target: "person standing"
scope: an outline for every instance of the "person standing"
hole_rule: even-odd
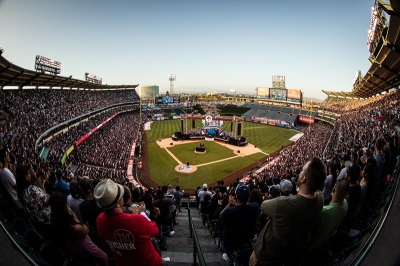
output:
[[[326,168],[323,162],[318,157],[314,157],[305,164],[298,178],[297,183],[299,189],[297,195],[283,196],[264,201],[261,206],[261,212],[270,218],[259,235],[254,246],[254,250],[250,258],[250,265],[284,264],[290,262],[304,251],[305,247],[305,242],[311,230],[317,221],[323,206],[323,198],[322,193],[318,190],[323,186],[326,176]]]
[[[13,204],[13,206],[19,210],[21,210],[22,206],[18,199],[17,190],[16,179],[12,172],[9,170],[11,162],[9,152],[4,149],[0,149],[0,161],[3,166],[0,172],[0,180],[1,184],[0,184],[5,191],[7,200]]]
[[[50,208],[48,204],[49,195],[46,192],[44,185],[45,180],[41,178],[36,179],[36,177],[32,167],[29,165],[22,164],[17,166],[16,173],[16,179],[18,196],[21,203],[24,209],[30,216],[32,222],[37,230],[44,236],[48,237],[49,229],[51,228],[50,223]]]
[[[250,190],[248,186],[244,184],[238,184],[235,190],[235,196],[233,195],[229,196],[229,204],[221,211],[219,218],[219,229],[221,233],[221,245],[223,252],[223,259],[229,262],[231,261],[231,256],[234,251],[244,246],[250,242],[254,236],[255,230],[256,222],[260,214],[260,206],[257,202],[247,203],[250,196]]]
[[[97,217],[97,227],[100,238],[106,241],[111,250],[118,266],[133,265],[159,266],[163,263],[160,255],[155,249],[151,239],[159,234],[159,230],[157,224],[151,221],[142,214],[145,212],[145,203],[139,204],[139,213],[135,214],[128,214],[123,212],[124,201],[123,198],[124,190],[123,186],[116,183],[110,179],[106,179],[99,182],[96,186],[94,192],[94,196],[99,207],[105,211]]]
[[[57,239],[57,243],[65,246],[74,256],[87,262],[96,262],[97,265],[108,265],[108,259],[107,254],[94,244],[88,234],[89,233],[89,229],[84,223],[80,222],[72,209],[67,204],[67,200],[63,192],[56,191],[49,197],[49,203],[51,210],[51,216],[50,214],[53,237],[53,239]]]
[[[347,200],[345,198],[348,192],[349,186],[349,182],[345,179],[340,179],[335,185],[332,191],[332,200],[329,205],[324,206],[318,219],[317,225],[313,228],[310,240],[308,241],[307,248],[310,251],[318,248],[334,235],[346,216],[348,208]]]
[[[181,210],[183,194],[181,191],[180,186],[176,186],[175,191],[174,189],[173,193],[175,200],[175,205],[179,213],[180,211],[181,213]]]

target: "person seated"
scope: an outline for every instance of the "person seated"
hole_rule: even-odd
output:
[[[64,246],[70,251],[72,255],[86,262],[94,262],[98,265],[108,265],[108,259],[107,254],[94,244],[88,234],[90,229],[85,224],[80,221],[72,210],[67,204],[67,200],[64,193],[57,191],[52,194],[49,199],[49,203],[51,210],[51,222],[53,239],[57,239],[57,244]]]
[[[306,242],[308,242],[306,249],[309,251],[311,251],[318,248],[327,241],[330,237],[334,235],[346,216],[348,208],[347,200],[345,198],[348,192],[349,187],[349,183],[346,179],[342,179],[337,181],[332,191],[332,199],[330,204],[324,206],[318,219],[317,225],[313,228],[310,240]]]
[[[220,237],[221,243],[221,247],[223,251],[223,259],[229,262],[232,260],[231,256],[234,251],[243,247],[250,243],[250,242],[254,236],[256,223],[260,213],[260,207],[257,202],[248,203],[250,195],[250,190],[248,186],[244,184],[238,184],[235,191],[235,196],[233,195],[229,196],[229,202],[219,215],[219,229],[221,233]]]
[[[110,179],[106,179],[99,182],[94,189],[94,196],[99,207],[105,211],[97,217],[97,227],[99,236],[108,244],[116,261],[116,264],[121,266],[128,265],[138,265],[161,266],[163,262],[162,258],[155,248],[151,239],[159,234],[159,229],[156,223],[151,221],[142,214],[145,212],[145,204],[141,203],[138,208],[139,214],[128,214],[123,212],[124,201],[123,198],[124,190],[123,186],[116,183]]]

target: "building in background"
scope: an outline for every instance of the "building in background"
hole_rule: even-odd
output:
[[[142,86],[140,91],[139,95],[142,100],[150,99],[154,99],[155,97],[159,95],[159,86],[155,85],[144,85],[146,86]]]

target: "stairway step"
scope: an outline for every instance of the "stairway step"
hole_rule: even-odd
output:
[[[178,252],[166,251],[162,251],[162,256],[163,258],[168,257],[170,258],[170,262],[168,262],[168,265],[185,265],[187,264],[177,264],[180,263],[190,263],[188,265],[192,265],[194,260],[193,253]],[[222,254],[218,253],[204,253],[203,251],[203,256],[205,261],[207,265],[223,265],[226,263],[225,262],[222,258]]]
[[[171,261],[166,265],[177,266],[184,266],[193,265],[194,258],[193,257],[193,240],[190,236],[189,218],[187,209],[183,208],[176,218],[177,224],[174,228],[175,233],[172,237],[167,237],[167,241],[168,251],[162,251],[162,257],[170,257]],[[196,232],[200,247],[207,265],[215,266],[220,265],[228,265],[222,258],[222,254],[217,246],[218,242],[218,238],[214,239],[206,227],[202,224],[202,220],[198,209],[195,207],[190,209],[191,213],[192,222]]]

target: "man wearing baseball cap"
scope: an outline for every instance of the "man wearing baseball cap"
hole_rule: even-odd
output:
[[[219,229],[221,233],[221,247],[223,251],[223,259],[231,263],[231,256],[234,251],[243,247],[245,247],[254,236],[256,222],[261,212],[260,207],[257,202],[247,203],[250,196],[250,189],[248,185],[239,183],[235,190],[235,196],[231,195],[229,198],[229,202],[222,212],[220,213],[219,220]]]
[[[159,234],[159,230],[157,225],[141,214],[145,211],[145,203],[139,204],[139,214],[127,214],[122,211],[124,204],[123,197],[124,191],[123,186],[116,183],[110,179],[106,179],[99,182],[94,191],[94,196],[99,207],[105,211],[97,217],[97,227],[99,236],[108,244],[118,265],[137,265],[158,266],[162,265],[162,259],[160,255],[155,249],[151,239]]]

